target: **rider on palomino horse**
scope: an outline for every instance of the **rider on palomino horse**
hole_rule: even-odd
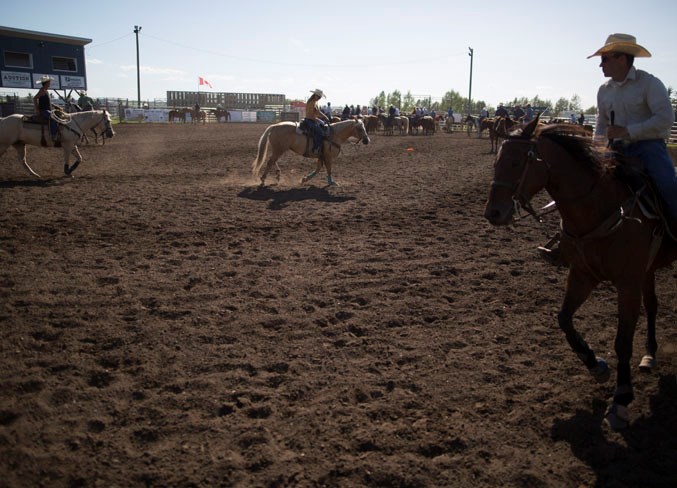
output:
[[[327,131],[327,124],[331,121],[322,112],[318,105],[318,101],[325,96],[321,89],[310,90],[313,93],[306,103],[306,112],[304,120],[301,123],[301,129],[313,138],[313,145],[312,152],[316,153],[320,151],[322,147],[322,143]]]

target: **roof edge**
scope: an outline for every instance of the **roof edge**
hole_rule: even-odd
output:
[[[49,33],[13,28],[10,27],[0,26],[0,35],[45,41],[58,42],[83,46],[92,42],[92,39]]]

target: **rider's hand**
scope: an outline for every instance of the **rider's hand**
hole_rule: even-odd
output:
[[[626,127],[612,125],[607,128],[607,135],[609,139],[629,139],[630,135]]]

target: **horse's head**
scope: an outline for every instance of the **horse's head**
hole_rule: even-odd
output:
[[[532,136],[538,122],[538,116],[519,133],[511,136],[503,142],[498,152],[494,166],[494,177],[484,215],[489,222],[494,225],[508,225],[512,220],[515,210],[521,207],[535,215],[530,204],[531,198],[546,185],[548,177],[547,167],[542,160],[538,158],[536,151],[537,142]]]
[[[103,125],[103,133],[105,137],[110,138],[115,136],[112,126],[111,122],[110,115],[107,110],[101,110],[102,119],[97,126]]]
[[[360,139],[363,144],[369,144],[370,140],[365,127],[361,119],[357,119],[353,127],[353,131],[352,136]]]

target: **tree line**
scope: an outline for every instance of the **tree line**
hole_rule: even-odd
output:
[[[392,105],[399,108],[404,113],[410,112],[414,107],[425,107],[438,112],[446,112],[449,107],[456,113],[468,114],[468,99],[455,90],[451,90],[445,93],[441,100],[433,101],[431,97],[416,100],[409,90],[404,96],[399,90],[386,94],[383,90],[375,97],[370,100],[370,104],[387,109]],[[542,99],[537,95],[532,98],[526,97],[516,97],[511,100],[506,100],[501,103],[507,107],[530,104],[534,107],[546,108],[549,114],[556,115],[563,111],[582,112],[586,114],[596,114],[596,105],[583,110],[579,96],[575,94],[571,98],[561,97],[554,103],[550,100]],[[483,100],[471,100],[469,112],[477,115],[485,106],[491,115],[497,108]]]

